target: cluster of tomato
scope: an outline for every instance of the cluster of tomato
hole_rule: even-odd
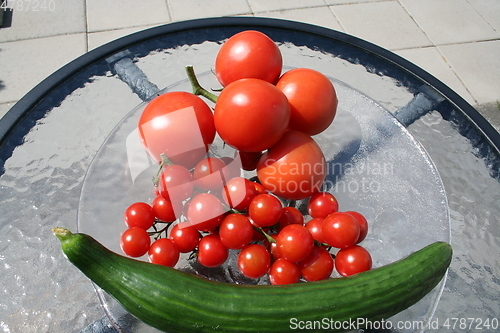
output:
[[[335,266],[341,275],[351,275],[371,268],[371,257],[365,249],[357,244],[365,238],[367,230],[366,218],[355,212],[339,212],[337,200],[332,194],[319,191],[326,176],[326,163],[322,151],[312,136],[323,132],[334,119],[338,102],[334,88],[330,80],[320,72],[305,68],[292,69],[281,75],[283,60],[277,44],[264,34],[256,31],[244,31],[231,37],[221,46],[215,62],[215,73],[223,88],[220,94],[213,99],[214,111],[197,95],[186,92],[168,92],[153,99],[142,112],[138,127],[143,146],[161,166],[155,182],[156,197],[151,203],[137,202],[125,209],[125,221],[128,227],[121,237],[121,247],[125,254],[137,258],[147,253],[151,262],[172,267],[178,262],[181,253],[193,252],[201,266],[218,267],[228,259],[229,249],[240,250],[237,260],[240,271],[248,278],[259,278],[268,273],[271,284],[295,283],[300,280],[313,281],[329,278]],[[210,156],[209,151],[216,135],[235,151],[233,156],[223,157]],[[303,214],[296,208],[283,203],[308,199],[308,214],[312,219],[306,222]],[[241,169],[256,172],[255,182],[242,177]],[[340,249],[334,258],[329,250],[331,246]]]

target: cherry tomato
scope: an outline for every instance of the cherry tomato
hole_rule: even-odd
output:
[[[248,152],[238,151],[237,154],[237,158],[239,158],[241,162],[242,168],[242,169],[247,171],[251,171],[255,170],[257,165],[258,159],[262,156],[263,152]]]
[[[225,211],[221,202],[216,196],[210,193],[201,193],[193,197],[188,204],[187,213],[187,221],[190,226],[194,226],[198,231],[211,231],[218,227],[222,221]]]
[[[242,165],[241,160],[240,160],[236,157],[233,158],[228,156],[224,156],[220,158],[226,165],[225,169],[227,170],[227,176],[226,180],[231,179],[235,177],[239,177],[241,174]]]
[[[172,222],[176,220],[176,210],[171,202],[160,195],[155,197],[152,203],[152,207],[155,215],[158,219],[164,222]],[[177,211],[179,212],[181,208],[178,206]]]
[[[177,245],[181,253],[187,253],[193,251],[199,243],[200,239],[200,235],[197,229],[191,226],[185,226],[181,227],[177,224],[172,227],[170,232],[170,236]]]
[[[334,267],[334,261],[331,255],[324,247],[320,246],[315,246],[309,256],[298,264],[302,277],[307,281],[317,281],[326,279],[330,276],[333,271]]]
[[[301,273],[300,275],[300,270],[297,264],[288,261],[282,258],[279,258],[271,265],[269,273],[270,283],[273,285],[283,285],[287,284],[298,283],[300,279]]]
[[[205,236],[200,240],[198,248],[198,262],[202,265],[206,267],[217,267],[221,265],[225,262],[228,257],[228,250],[222,243],[218,234],[210,234]]]
[[[331,246],[338,248],[345,248],[353,246],[359,238],[360,230],[359,224],[353,216],[349,214],[341,212],[337,212],[329,215],[324,219],[322,226],[322,232],[325,242]]]
[[[297,208],[293,207],[285,207],[282,209],[282,213],[280,218],[278,222],[279,224],[278,230],[279,229],[280,230],[286,226],[287,225],[291,224],[295,224],[304,225],[304,217],[300,211]]]
[[[263,194],[268,193],[267,191],[262,184],[256,182],[252,182],[256,191],[257,195],[259,194]]]
[[[274,196],[270,194],[260,194],[253,198],[249,206],[248,212],[250,217],[258,226],[263,227],[269,227],[275,225],[279,220],[281,216],[283,210],[283,206],[280,200]]]
[[[193,173],[196,186],[201,189],[206,191],[215,190],[222,188],[226,182],[228,178],[228,170],[224,161],[218,158],[214,157],[209,157],[200,161],[195,167]]]
[[[230,249],[241,249],[247,245],[252,241],[254,229],[248,218],[241,214],[230,214],[225,217],[220,226],[219,231],[219,235],[222,242],[224,246]]]
[[[363,241],[366,237],[368,232],[368,224],[366,219],[361,213],[354,211],[348,211],[345,213],[347,213],[353,216],[357,221],[360,227],[360,234],[357,241],[356,240],[356,244],[358,244]]]
[[[140,116],[138,127],[140,139],[150,155],[157,162],[161,161],[160,155],[164,154],[175,164],[180,164],[190,169],[196,165],[204,156],[208,150],[208,146],[212,143],[215,137],[215,130],[213,114],[209,106],[199,97],[191,93],[178,91],[164,93],[150,101]]]
[[[286,132],[277,144],[272,147],[259,159],[257,167],[257,176],[262,185],[269,191],[280,197],[293,200],[297,200],[304,199],[319,191],[320,188],[326,176],[326,162],[322,151],[318,144],[309,136],[302,132],[291,130]]]
[[[322,218],[313,218],[307,222],[305,226],[309,231],[315,240],[322,244],[326,243],[323,236],[322,231],[322,226],[324,219]]]
[[[314,245],[314,239],[306,227],[298,224],[290,224],[282,229],[275,238],[280,256],[291,262],[299,262],[307,258],[313,249]]]
[[[168,200],[174,203],[179,203],[190,197],[193,193],[194,187],[193,175],[186,167],[179,165],[166,165],[162,170],[159,177],[158,188],[159,194]]]
[[[125,211],[124,215],[124,219],[126,224],[129,228],[134,227],[138,227],[142,228],[146,230],[150,228],[154,224],[155,218],[155,214],[152,207],[148,204],[143,202],[137,202],[130,205]]]
[[[287,97],[291,105],[291,115],[289,128],[305,132],[310,135],[315,135],[321,133],[331,124],[335,117],[338,103],[336,92],[332,82],[323,74],[315,70],[306,68],[294,68],[283,74],[276,85]]]
[[[260,152],[269,148],[278,142],[288,126],[290,115],[290,107],[288,101],[283,93],[273,85],[265,81],[257,79],[241,79],[226,86],[219,96],[215,106],[214,119],[216,130],[224,142],[240,151],[253,152]]]
[[[255,78],[264,80],[274,84],[278,79],[281,73],[282,67],[282,56],[280,51],[276,44],[266,35],[260,32],[251,30],[247,30],[236,34],[229,38],[221,47],[216,57],[215,66],[216,75],[220,83],[225,86],[234,81],[244,78]]]
[[[257,279],[265,275],[269,271],[270,265],[270,255],[266,248],[259,244],[250,244],[243,248],[239,254],[237,260],[239,269],[243,275],[249,278]]]
[[[310,197],[308,204],[308,209],[309,215],[315,218],[324,218],[330,214],[338,211],[339,205],[337,200],[331,193],[325,192],[319,192]]]
[[[151,242],[150,237],[146,230],[142,228],[138,227],[132,227],[123,232],[120,239],[120,245],[123,252],[127,255],[131,257],[140,257],[147,253],[150,247]]]
[[[270,242],[266,239],[265,239],[263,244],[267,249],[271,256],[272,260],[276,260],[280,258],[281,256],[278,249],[277,244],[276,242]],[[275,238],[277,234],[272,234],[271,237]]]
[[[370,270],[372,266],[372,259],[370,253],[364,248],[358,245],[353,246],[348,248],[340,249],[336,256],[335,263],[336,269],[340,275],[344,276],[348,276],[356,274],[365,271]]]
[[[180,252],[178,247],[175,242],[171,239],[167,238],[161,238],[153,242],[148,252],[149,261],[154,264],[156,264],[170,267],[174,267],[177,263],[180,256]]]
[[[226,185],[223,192],[223,200],[228,206],[237,210],[247,210],[252,200],[256,195],[256,191],[254,186],[252,182],[247,179],[243,177],[236,177],[227,181]]]

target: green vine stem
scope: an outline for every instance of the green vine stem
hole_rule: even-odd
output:
[[[161,161],[159,164],[159,167],[155,176],[152,177],[153,183],[154,186],[157,187],[159,182],[159,177],[162,170],[165,165],[171,165],[173,164],[167,156],[163,153],[161,155],[160,153]]]
[[[262,228],[254,226],[253,225],[254,229],[255,230],[262,234],[266,239],[269,243],[275,243],[276,241],[275,239],[265,232]]]
[[[215,103],[216,103],[218,97],[202,87],[199,82],[194,71],[194,70],[193,66],[186,66],[185,69],[193,90],[193,94],[202,96]]]

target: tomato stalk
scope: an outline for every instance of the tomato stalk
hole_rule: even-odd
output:
[[[202,87],[199,82],[194,71],[194,70],[193,66],[186,66],[185,69],[193,90],[193,94],[202,96],[215,103],[216,103],[218,97]]]
[[[259,227],[253,226],[253,228],[264,236],[269,243],[274,243],[277,241],[267,233],[261,228]]]
[[[160,154],[161,160],[158,170],[155,176],[152,177],[153,183],[153,184],[156,188],[158,186],[159,178],[160,174],[162,170],[165,165],[173,165],[173,164],[170,160],[164,153]]]
[[[173,222],[165,222],[157,220],[153,226],[154,231],[148,232],[149,237],[150,236],[154,236],[154,239],[157,240],[160,238],[162,233],[167,231],[170,226]],[[166,223],[166,224],[162,229],[158,230],[157,226],[156,228],[156,223]]]

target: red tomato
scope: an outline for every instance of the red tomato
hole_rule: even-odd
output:
[[[246,216],[239,214],[230,214],[225,217],[220,226],[219,231],[220,238],[224,246],[230,249],[241,249],[247,245],[252,241],[254,229],[248,218]]]
[[[173,226],[170,232],[170,236],[177,245],[181,253],[186,253],[190,252],[194,250],[198,244],[200,239],[200,235],[197,229],[191,226],[183,226],[182,228],[177,224]]]
[[[372,260],[371,256],[368,251],[364,248],[358,245],[354,245],[354,246],[347,248],[339,250],[336,256],[335,263],[336,269],[340,275],[344,276],[348,276],[359,273],[365,271],[370,270],[372,266]]]
[[[155,197],[152,203],[152,207],[155,215],[160,221],[167,222],[172,222],[176,220],[176,216],[175,212],[176,210],[171,202],[160,195]],[[180,206],[177,210],[180,211]]]
[[[320,192],[315,194],[309,199],[308,206],[308,214],[314,218],[325,218],[330,214],[338,211],[339,205],[337,200],[331,193],[325,192]]]
[[[360,231],[359,224],[353,216],[349,214],[341,212],[337,212],[329,215],[324,219],[322,226],[322,234],[325,241],[328,245],[338,248],[346,248],[354,245],[359,237]]]
[[[222,188],[227,180],[228,174],[228,170],[224,161],[221,159],[214,157],[209,157],[200,161],[195,167],[193,173],[196,186],[201,189],[206,191],[215,190]]]
[[[368,231],[368,224],[366,219],[361,213],[354,211],[349,211],[345,212],[353,216],[357,221],[360,227],[360,234],[357,241],[356,240],[356,244],[358,244],[366,238]]]
[[[225,86],[236,80],[244,78],[255,78],[264,80],[274,84],[278,79],[281,73],[282,67],[282,55],[276,44],[266,35],[258,31],[248,30],[236,34],[229,38],[221,47],[216,57],[215,66],[215,72],[220,83]]]
[[[241,79],[230,84],[221,92],[215,105],[214,118],[216,129],[222,139],[229,145],[241,151],[250,152],[260,152],[267,149],[277,143],[287,128],[290,117],[290,108],[289,103],[284,94],[273,85],[265,81],[257,79]]]
[[[178,247],[175,242],[171,239],[167,238],[161,238],[153,242],[148,252],[148,256],[151,263],[170,267],[174,267],[178,261],[180,256],[180,252]]]
[[[306,259],[302,261],[298,264],[301,272],[302,277],[307,281],[317,281],[326,279],[330,276],[333,271],[334,265],[334,261],[330,253],[323,247],[319,246],[315,246],[310,255]]]
[[[263,152],[248,152],[238,151],[235,158],[239,158],[241,162],[241,168],[244,170],[248,171],[252,171],[256,169],[258,159],[262,156]]]
[[[274,196],[270,194],[260,194],[254,197],[249,206],[249,210],[248,212],[250,217],[254,223],[261,227],[270,227],[276,224],[279,220],[283,211],[283,206],[280,200]]]
[[[120,246],[123,252],[127,255],[133,257],[140,257],[148,252],[151,243],[149,235],[145,229],[138,227],[133,227],[128,229],[121,235],[120,242]]]
[[[300,279],[301,273],[300,275],[300,270],[297,264],[288,261],[282,258],[279,258],[272,264],[269,273],[269,277],[271,285],[283,285],[287,284],[298,283]]]
[[[158,186],[158,191],[161,196],[175,204],[178,204],[192,196],[194,188],[193,174],[185,167],[180,165],[168,165],[163,167],[159,177]]]
[[[282,229],[275,238],[280,257],[292,262],[299,262],[307,258],[313,249],[314,245],[314,240],[311,234],[304,226],[297,224],[290,224]]]
[[[287,199],[296,200],[304,199],[319,191],[320,188],[326,176],[326,162],[322,151],[318,144],[309,136],[302,132],[291,130],[285,133],[277,144],[272,147],[259,159],[257,167],[257,176],[262,185],[269,191],[280,197]]]
[[[130,205],[125,211],[124,215],[124,219],[126,224],[129,228],[134,227],[140,227],[146,230],[150,228],[154,224],[155,218],[155,214],[153,208],[149,204],[142,202],[137,202]]]
[[[201,231],[211,231],[218,227],[222,221],[225,211],[221,202],[216,196],[210,193],[200,193],[191,199],[188,205],[187,214],[187,222],[189,226],[192,226]]]
[[[239,268],[242,274],[248,278],[257,279],[265,275],[269,270],[271,262],[269,253],[265,247],[259,244],[250,244],[242,249],[237,258]]]
[[[300,211],[297,208],[293,207],[284,207],[282,211],[282,213],[278,223],[279,223],[279,230],[290,224],[297,224],[304,225],[304,217]]]
[[[253,198],[256,196],[257,192],[252,182],[247,179],[243,177],[236,177],[227,181],[226,185],[223,192],[223,200],[228,206],[237,210],[247,210]]]
[[[142,112],[138,125],[139,136],[143,144],[153,159],[158,162],[162,161],[160,155],[164,154],[175,164],[179,164],[191,169],[205,156],[209,146],[213,141],[216,133],[214,123],[213,115],[210,108],[202,99],[195,95],[187,92],[168,92],[153,99]]]
[[[291,115],[289,128],[302,131],[310,135],[315,135],[320,133],[330,126],[335,117],[338,103],[336,92],[332,82],[324,75],[318,71],[306,68],[295,68],[283,74],[276,85],[287,97],[291,105]]]
[[[217,267],[221,265],[225,262],[228,257],[229,250],[223,245],[218,234],[211,234],[202,238],[199,243],[198,257],[198,262],[202,265],[206,267]]]
[[[315,240],[322,244],[326,243],[325,242],[322,232],[322,226],[324,219],[322,218],[313,218],[307,222],[305,226],[309,231]]]

